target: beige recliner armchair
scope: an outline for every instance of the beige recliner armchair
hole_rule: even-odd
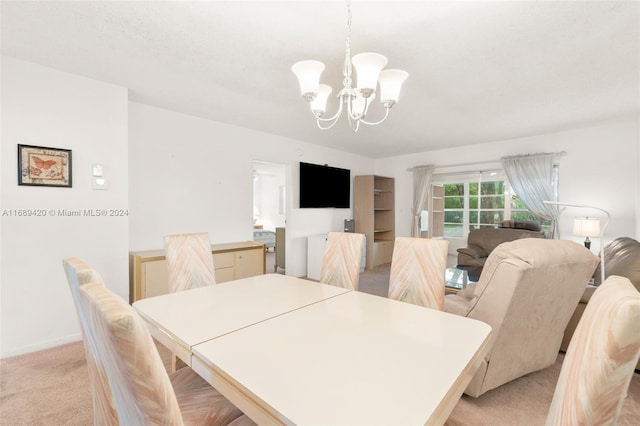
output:
[[[556,361],[565,328],[584,290],[598,263],[598,258],[582,245],[571,241],[527,238],[501,244],[489,255],[478,282],[455,295],[446,295],[444,303],[444,311],[483,321],[492,327],[491,348],[465,391],[470,396],[477,397],[490,390],[526,374],[546,368]]]

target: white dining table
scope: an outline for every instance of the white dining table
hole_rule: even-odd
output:
[[[161,333],[188,349],[190,365],[200,375],[258,424],[341,425],[387,425],[442,424],[448,417],[488,350],[491,328],[485,323],[435,310],[355,291],[350,291],[302,279],[271,274],[221,284],[213,287],[226,286],[225,290],[192,290],[138,301],[134,305],[154,335]],[[234,310],[233,319],[228,322],[224,314]],[[187,331],[189,322],[199,331]],[[269,309],[264,306],[272,303],[279,306]],[[185,318],[176,319],[180,312],[185,313]],[[274,289],[278,294],[271,294],[267,287]],[[206,298],[187,295],[210,295]],[[218,311],[214,306],[227,308]]]
[[[271,318],[338,295],[349,291],[342,288],[318,284],[311,281],[275,274],[265,274],[242,279],[149,298],[136,301],[133,306],[146,322],[153,337],[170,350],[187,364],[191,365],[192,348],[196,345]]]

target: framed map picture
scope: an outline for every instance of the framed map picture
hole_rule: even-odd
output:
[[[72,151],[65,149],[25,145],[18,144],[18,185],[61,187],[72,187]]]

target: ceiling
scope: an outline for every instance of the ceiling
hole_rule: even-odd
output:
[[[341,85],[346,33],[346,4],[341,1],[68,1],[2,1],[0,8],[2,54],[129,88],[130,100],[376,158],[560,131],[624,117],[637,117],[640,112],[640,2],[629,1],[354,1],[352,5],[352,52],[374,51],[389,57],[389,67],[405,69],[410,75],[386,123],[351,133],[344,119],[331,130],[319,131],[289,67],[302,59],[319,59],[327,65],[322,79],[337,91]],[[371,110],[370,120],[382,115],[382,108]],[[328,114],[337,109],[337,100],[331,99]]]

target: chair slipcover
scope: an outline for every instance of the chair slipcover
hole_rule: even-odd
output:
[[[75,258],[67,258],[62,261],[64,269],[80,322],[84,345],[90,384],[92,393],[92,401],[95,425],[118,425],[118,420],[106,374],[98,361],[96,344],[86,315],[80,304],[80,287],[91,282],[104,286],[103,280],[97,272],[82,260]]]
[[[615,424],[640,355],[640,294],[626,277],[610,276],[596,290],[587,305],[569,345],[561,370],[547,420],[547,425],[580,425]]]
[[[150,335],[143,322],[134,310],[125,301],[102,285],[91,283],[80,287],[80,303],[87,316],[100,355],[100,359],[109,380],[120,424],[163,424],[180,425],[185,424],[212,425],[227,424],[243,414],[219,393],[189,368],[181,369],[170,377],[167,373]]]
[[[216,283],[215,276],[214,263],[209,238],[207,233],[195,233],[191,234],[185,234],[169,235],[164,237],[164,245],[168,274],[169,292],[175,292],[200,287]]]
[[[500,244],[490,255],[478,281],[457,294],[445,296],[444,311],[483,321],[492,327],[491,348],[465,391],[468,395],[476,397],[489,390],[529,373],[548,367],[556,361],[565,328],[600,259],[582,245],[571,241],[528,238]]]
[[[414,238],[400,237],[395,240],[391,266],[388,297],[392,299],[441,310],[444,302],[445,284],[445,276],[448,248],[448,241],[422,238]]]
[[[332,285],[353,290],[357,290],[358,286],[362,250],[365,238],[364,234],[339,232],[329,232],[321,271],[320,282],[326,284]]]
[[[193,233],[191,234],[181,234],[164,236],[164,245],[168,276],[169,293],[216,284],[214,264],[208,233]],[[171,372],[175,372],[186,365],[173,353],[171,359]]]

